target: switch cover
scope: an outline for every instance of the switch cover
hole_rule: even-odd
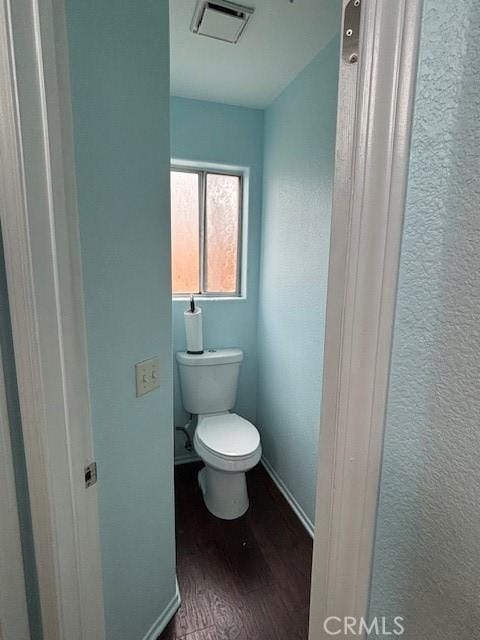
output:
[[[140,397],[160,386],[160,365],[158,357],[155,357],[136,364],[135,363],[136,386],[136,396]]]

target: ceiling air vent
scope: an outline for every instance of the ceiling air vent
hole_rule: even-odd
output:
[[[190,30],[197,34],[231,43],[237,43],[255,9],[224,0],[199,0],[197,4]]]

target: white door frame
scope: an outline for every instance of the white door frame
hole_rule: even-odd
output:
[[[327,304],[326,336],[320,438],[310,622],[310,640],[325,640],[331,637],[324,628],[324,622],[329,616],[361,618],[367,614],[382,454],[402,226],[404,212],[422,0],[362,0],[359,61],[354,65],[340,59],[339,94],[334,195]],[[339,621],[332,621],[331,630],[339,629]]]
[[[0,207],[18,384],[25,449],[44,639],[49,640],[103,640],[105,636],[96,487],[85,488],[84,467],[93,457],[88,385],[82,277],[75,192],[73,146],[65,19],[63,0],[0,0]]]
[[[30,640],[30,635],[25,586],[24,569],[20,539],[20,534],[12,451],[4,372],[4,363],[0,348],[0,523],[0,640]]]
[[[0,75],[5,80],[0,87],[0,201],[18,380],[26,453],[44,633],[49,640],[104,640],[104,630],[96,488],[84,489],[83,466],[92,459],[82,280],[76,206],[65,20],[63,0],[0,0]],[[319,470],[311,604],[310,640],[330,638],[322,629],[325,616],[365,616],[368,599],[400,245],[406,185],[421,0],[363,0],[359,63],[340,62],[339,105],[328,300]]]

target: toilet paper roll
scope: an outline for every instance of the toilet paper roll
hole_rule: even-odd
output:
[[[202,316],[202,309],[197,306],[193,312],[189,310],[184,312],[184,317],[187,348],[187,352],[193,354],[203,354],[203,339]]]

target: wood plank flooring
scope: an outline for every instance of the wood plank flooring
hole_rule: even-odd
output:
[[[250,508],[242,518],[232,521],[220,520],[210,514],[204,505],[196,477],[202,463],[193,463],[175,467],[176,534],[177,540],[177,571],[182,601],[182,606],[158,640],[307,640],[312,541],[295,515],[262,466],[258,466],[247,474],[250,502]]]

